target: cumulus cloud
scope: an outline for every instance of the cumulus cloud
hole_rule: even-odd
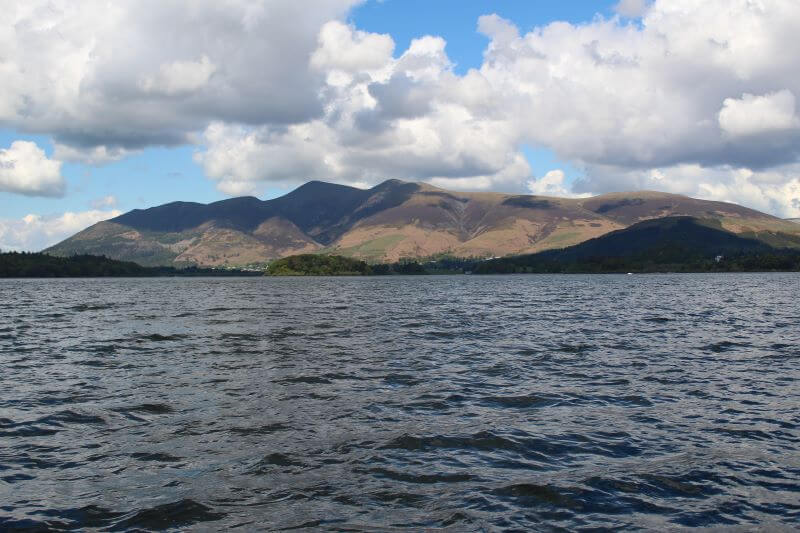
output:
[[[592,182],[603,183],[608,191],[647,190],[656,190],[711,200],[733,202],[782,217],[800,217],[800,164],[785,165],[766,170],[755,171],[744,167],[722,166],[710,168],[695,164],[681,164],[672,166],[648,169],[622,169],[618,167],[595,167],[589,171],[593,174]],[[583,188],[579,182],[575,188],[579,190]]]
[[[217,67],[211,63],[208,57],[204,55],[199,61],[177,61],[160,65],[158,74],[151,76],[146,76],[140,80],[139,85],[144,92],[151,93],[159,93],[170,96],[183,95],[199,90],[207,85],[212,74],[216,71]]]
[[[398,57],[390,57],[393,44],[388,36],[367,33],[342,23],[329,23],[321,31],[312,67],[326,74],[323,115],[305,123],[279,129],[270,126],[207,128],[198,160],[224,191],[242,190],[262,181],[297,182],[310,178],[370,182],[389,177],[422,179],[444,187],[516,190],[565,195],[646,187],[709,195],[711,179],[728,180],[729,169],[749,169],[756,175],[795,163],[800,155],[800,140],[795,124],[794,96],[800,88],[800,55],[792,51],[793,34],[800,28],[800,7],[788,0],[655,1],[623,1],[616,5],[619,15],[642,18],[639,26],[601,17],[581,26],[558,22],[522,34],[515,25],[493,14],[479,18],[478,29],[490,38],[481,67],[461,76],[454,74],[442,39],[431,35],[417,40]],[[586,169],[586,176],[571,189],[557,173],[535,180],[520,150],[526,144],[551,148],[560,158]],[[771,200],[770,211],[779,212],[793,200],[787,195],[780,206]],[[699,169],[687,179],[686,168]]]
[[[522,32],[511,22],[490,14],[477,20],[478,30],[489,38],[481,66],[461,75],[454,73],[443,38],[423,35],[398,54],[391,36],[364,31],[342,21],[357,0],[318,0],[310,5],[286,0],[181,2],[177,0],[101,1],[36,0],[16,3],[0,28],[0,124],[54,135],[59,159],[103,164],[150,145],[199,144],[195,159],[222,191],[232,195],[257,192],[267,184],[292,185],[312,178],[367,185],[390,177],[423,180],[445,187],[510,190],[550,190],[562,194],[598,193],[644,187],[719,198],[737,198],[775,213],[792,213],[794,169],[800,160],[800,136],[795,99],[800,92],[800,56],[794,43],[800,24],[800,7],[795,0],[619,0],[613,18],[598,17],[579,25],[557,22]],[[585,177],[570,188],[554,173],[535,180],[520,147],[546,147],[562,160],[585,170]]]
[[[615,165],[625,168],[644,168],[692,162],[707,166],[726,164],[761,167],[784,163],[797,155],[768,145],[749,151],[721,134],[717,115],[726,98],[739,97],[745,92],[764,93],[753,89],[764,84],[766,79],[790,90],[800,83],[792,73],[800,64],[800,54],[785,54],[789,27],[800,25],[800,9],[792,2],[777,0],[755,4],[744,0],[698,2],[685,0],[678,2],[656,2],[643,18],[641,27],[600,19],[579,27],[560,22],[536,29],[509,42],[494,37],[480,71],[495,91],[505,96],[504,112],[513,113],[523,135],[535,143],[550,147],[563,157],[588,164]]]
[[[740,99],[728,98],[724,100],[723,107],[718,116],[719,124],[723,131],[733,137],[755,135],[772,132],[779,132],[800,127],[800,121],[795,114],[795,96],[790,90],[783,90],[759,96],[745,93]]]
[[[519,139],[554,150],[559,156],[584,169],[587,176],[573,186],[576,192],[604,192],[648,187],[699,195],[710,190],[699,187],[716,179],[729,181],[730,169],[748,169],[756,175],[797,163],[800,153],[800,138],[794,124],[793,96],[800,88],[800,79],[795,74],[800,66],[800,56],[791,45],[793,33],[800,29],[800,7],[790,0],[658,1],[648,6],[639,25],[622,24],[618,19],[596,19],[588,24],[553,23],[514,38],[512,31],[496,21],[479,27],[492,39],[478,74],[486,80],[496,101],[504,102],[496,111],[518,129]],[[787,188],[783,188],[771,205],[770,211],[780,213],[793,202]],[[691,179],[684,179],[684,168],[698,168]],[[781,173],[784,184],[792,182],[792,175]],[[746,204],[756,205],[744,195],[740,195]],[[754,184],[765,192],[765,184]]]
[[[114,210],[91,210],[84,212],[67,212],[59,215],[45,216],[30,214],[18,219],[0,219],[0,250],[27,251],[39,251],[55,244],[97,222],[118,216],[122,211]]]
[[[331,163],[324,152],[325,142],[316,135],[321,128],[319,124],[289,126],[285,129],[273,130],[269,128],[249,128],[242,126],[232,126],[217,122],[210,125],[205,130],[203,142],[208,146],[207,150],[194,154],[195,161],[202,165],[207,175],[216,181],[220,190],[231,195],[256,194],[260,182],[269,181],[281,185],[321,178],[326,174],[327,165]],[[328,132],[319,131],[320,136]]]
[[[101,145],[88,147],[76,147],[55,143],[54,148],[54,158],[62,161],[82,163],[92,165],[104,165],[118,161],[135,153],[139,153],[139,150],[129,150],[119,147],[109,147],[105,145]]]
[[[347,73],[355,73],[363,71],[378,70],[386,66],[387,62],[391,59],[394,48],[394,41],[389,35],[364,32],[338,21],[330,21],[321,28],[318,37],[318,46],[311,58],[311,65],[317,70],[326,72],[335,71],[341,71]]]
[[[202,129],[211,121],[287,124],[305,121],[323,113],[319,95],[321,75],[308,66],[310,56],[316,48],[318,32],[325,22],[343,17],[358,0],[315,0],[309,3],[284,0],[227,1],[203,0],[122,0],[110,3],[103,0],[13,0],[5,4],[0,25],[0,76],[0,124],[17,130],[52,135],[59,145],[86,152],[101,146],[112,155],[149,146],[187,143],[187,133]]]
[[[231,194],[253,193],[263,181],[286,186],[314,178],[352,184],[374,183],[389,178],[425,180],[455,187],[487,189],[498,185],[521,189],[523,178],[530,176],[529,164],[516,148],[513,130],[504,123],[479,114],[467,103],[453,97],[456,92],[470,93],[452,71],[452,65],[445,52],[445,42],[439,37],[424,37],[412,41],[408,49],[396,59],[387,53],[380,54],[381,62],[375,56],[351,49],[369,45],[371,39],[351,26],[335,23],[326,26],[319,38],[319,47],[312,59],[318,69],[339,56],[338,51],[345,47],[351,58],[333,65],[339,74],[327,78],[325,93],[327,102],[324,114],[316,120],[284,127],[231,125],[215,121],[206,128],[202,141],[205,149],[195,154],[195,159],[224,192]],[[355,57],[365,61],[364,69],[354,73]],[[392,50],[392,44],[384,45],[385,51]]]
[[[729,169],[721,176],[711,180],[705,171],[697,180],[697,196],[703,198],[737,203],[747,205],[760,210],[773,213],[788,218],[795,218],[800,217],[800,180],[797,176],[800,172],[800,168],[796,167],[782,171],[763,172],[757,173],[747,169]]]
[[[8,192],[32,196],[43,196],[56,197],[63,196],[65,189],[65,182],[61,174],[61,162],[47,157],[44,151],[33,142],[25,141],[14,141],[8,149],[0,149],[0,191]]]

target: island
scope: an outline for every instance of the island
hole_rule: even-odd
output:
[[[397,274],[410,275],[426,274],[431,273],[416,261],[404,261],[393,263],[369,264],[364,261],[337,255],[311,254],[300,254],[283,258],[270,263],[265,274],[269,276],[360,276]]]

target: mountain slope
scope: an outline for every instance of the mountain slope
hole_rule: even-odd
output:
[[[673,268],[679,270],[708,269],[709,265],[725,265],[726,258],[743,256],[764,258],[776,254],[776,249],[759,240],[740,236],[723,229],[718,221],[691,217],[679,216],[647,220],[608,234],[565,249],[544,251],[536,254],[497,259],[479,264],[474,270],[478,273],[544,272],[601,272],[626,270],[655,271]],[[790,253],[792,262],[800,255],[800,251],[796,250]]]
[[[146,265],[244,265],[302,253],[325,252],[379,262],[446,254],[464,257],[487,257],[529,253],[577,244],[650,218],[683,215],[716,220],[723,229],[781,246],[800,246],[800,225],[730,203],[702,201],[678,195],[645,191],[610,194],[584,199],[573,199],[494,193],[467,193],[446,191],[426,184],[390,180],[368,190],[320,182],[310,182],[281,197],[264,201],[252,197],[234,198],[206,205],[179,201],[144,210],[136,210],[94,225],[46,251],[57,256],[79,253],[102,254],[115,259],[131,260]]]

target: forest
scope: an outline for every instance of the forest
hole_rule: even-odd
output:
[[[76,255],[68,257],[59,257],[41,253],[15,252],[0,253],[0,278],[55,278],[78,277],[155,277],[222,276],[261,275],[261,273],[229,269],[218,269],[191,267],[184,268],[164,267],[145,267],[132,262],[114,260],[103,256],[83,255]]]

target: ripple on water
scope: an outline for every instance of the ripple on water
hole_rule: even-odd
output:
[[[189,499],[185,499],[176,502],[168,503],[130,513],[122,519],[115,522],[107,529],[111,531],[123,531],[139,529],[156,530],[189,526],[200,523],[217,521],[225,517],[224,513],[216,512],[210,507]]]
[[[0,297],[12,313],[0,328],[0,530],[281,530],[376,531],[678,530],[698,526],[722,531],[760,527],[765,531],[796,529],[800,508],[800,387],[800,307],[798,274],[729,275],[436,277],[231,279],[0,280]]]

